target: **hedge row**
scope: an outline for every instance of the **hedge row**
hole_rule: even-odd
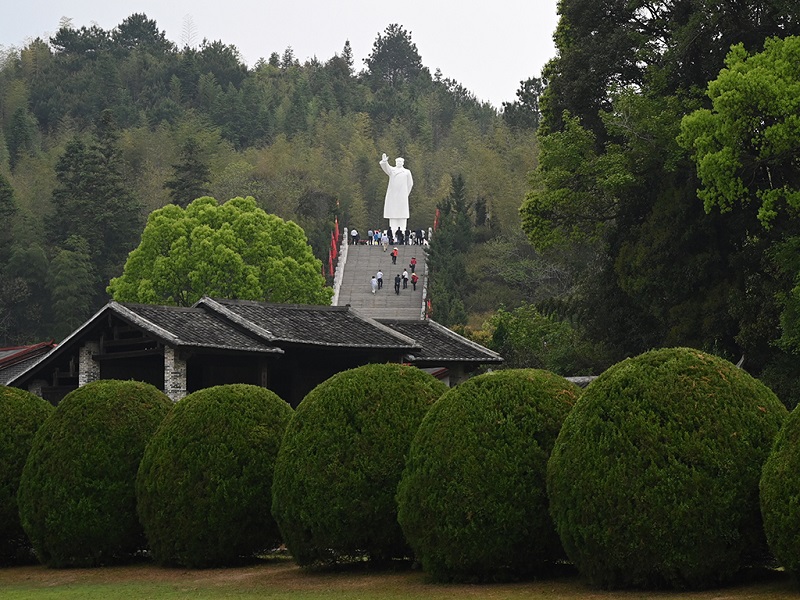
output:
[[[277,547],[280,543],[280,536],[271,513],[271,489],[275,458],[285,429],[292,415],[292,409],[272,391],[260,387],[239,384],[214,387],[195,392],[177,403],[147,445],[136,479],[138,511],[154,559],[159,563],[196,567],[227,565]]]
[[[546,465],[562,423],[580,394],[581,389],[555,374],[530,369],[501,371],[475,377],[447,392],[426,415],[411,445],[409,458],[398,489],[399,522],[425,571],[440,580],[497,580],[544,574],[558,560],[563,558],[563,551],[549,516],[545,484]]]
[[[397,364],[377,364],[364,366],[337,374],[311,391],[298,406],[288,427],[276,461],[273,491],[273,512],[289,551],[300,565],[337,562],[367,558],[377,561],[408,557],[412,554],[398,525],[395,494],[411,441],[425,413],[448,388],[432,376],[416,368]]]
[[[28,561],[32,558],[31,547],[20,521],[17,500],[17,493],[23,468],[31,447],[35,433],[55,408],[41,398],[26,391],[14,388],[2,387],[0,391],[0,564],[9,564]]]
[[[18,495],[20,518],[39,560],[44,564],[55,567],[93,566],[126,560],[145,546],[144,535],[136,514],[135,477],[146,443],[170,409],[172,404],[168,397],[151,385],[138,382],[103,380],[84,385],[67,395],[37,431],[20,480]]]
[[[130,382],[96,382],[73,392],[37,430],[20,482],[18,498],[22,524],[40,560],[52,566],[99,564],[120,560],[145,548],[141,528],[129,522],[136,506],[157,562],[198,567],[232,563],[284,542],[300,565],[360,560],[416,559],[438,580],[495,580],[541,575],[566,557],[586,577],[601,587],[702,588],[724,583],[746,566],[762,564],[768,556],[765,539],[786,569],[800,573],[800,416],[791,415],[767,388],[728,362],[689,348],[651,351],[613,366],[582,392],[557,375],[529,369],[480,375],[450,390],[419,369],[398,365],[371,365],[336,375],[313,390],[294,412],[271,392],[251,386],[221,386],[186,396],[164,419],[170,403],[153,388]]]
[[[765,544],[759,509],[758,487],[761,470],[787,411],[770,389],[727,361],[690,349],[668,349],[649,352],[615,365],[590,384],[565,421],[548,464],[547,485],[553,519],[567,555],[583,575],[602,587],[706,588],[728,581],[741,569],[764,559]]]

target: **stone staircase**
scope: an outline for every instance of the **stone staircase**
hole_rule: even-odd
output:
[[[425,254],[421,245],[406,245],[390,246],[385,253],[380,245],[349,245],[340,252],[340,264],[337,269],[335,286],[339,293],[334,296],[334,304],[340,306],[349,305],[364,315],[371,318],[404,319],[423,319],[425,314],[424,308],[425,304],[427,275]],[[409,265],[412,256],[417,258],[416,272],[419,277],[415,292],[409,279],[407,290],[401,287],[399,296],[394,290],[394,278],[406,268],[411,276]],[[371,278],[379,269],[383,271],[383,287],[373,295],[370,283]],[[390,253],[393,247],[398,247],[397,265],[392,264]]]

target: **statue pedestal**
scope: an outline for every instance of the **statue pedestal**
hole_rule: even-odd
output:
[[[398,226],[402,232],[405,232],[407,225],[407,218],[389,218],[389,227],[390,231],[394,232],[397,230]]]

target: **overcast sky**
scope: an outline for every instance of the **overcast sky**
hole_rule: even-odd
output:
[[[438,67],[444,76],[456,80],[482,100],[489,101],[499,109],[503,101],[514,101],[521,80],[540,75],[543,65],[555,54],[552,37],[557,21],[556,0],[405,0],[401,2],[367,2],[363,0],[217,0],[213,2],[198,0],[29,0],[8,4],[0,21],[0,47],[21,46],[28,40],[38,37],[47,38],[57,30],[62,17],[70,18],[74,28],[96,24],[106,30],[112,29],[133,13],[144,13],[181,48],[189,40],[196,46],[204,39],[235,45],[246,63],[251,66],[261,57],[266,58],[273,52],[281,54],[290,45],[300,62],[315,56],[323,62],[341,51],[347,39],[351,43],[357,72],[361,70],[376,38],[389,24],[397,23],[410,32],[425,65],[433,74]]]

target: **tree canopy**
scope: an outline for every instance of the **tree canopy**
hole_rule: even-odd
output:
[[[708,213],[716,208],[723,212],[755,212],[764,229],[755,228],[747,232],[750,237],[749,245],[758,239],[769,241],[768,259],[771,267],[793,281],[791,289],[779,290],[781,336],[777,343],[792,352],[800,350],[800,261],[796,259],[800,238],[800,229],[796,224],[800,211],[800,68],[800,37],[791,36],[784,39],[774,38],[766,40],[763,51],[751,54],[740,44],[733,47],[726,60],[726,66],[708,86],[707,93],[712,107],[700,109],[684,117],[679,141],[693,155],[701,185],[697,192]]]
[[[728,66],[727,80],[742,80],[741,93],[724,91],[716,101],[703,94],[710,82],[719,75],[732,44],[738,44],[733,59],[761,51],[766,40],[800,33],[792,3],[781,0],[749,0],[727,3],[704,0],[625,2],[614,0],[562,0],[559,4],[560,21],[555,36],[558,53],[543,69],[539,161],[521,210],[524,229],[535,248],[558,248],[563,256],[587,256],[577,278],[581,283],[549,309],[583,329],[594,342],[604,342],[617,359],[661,346],[691,346],[737,361],[745,354],[751,374],[763,375],[780,370],[787,380],[800,380],[800,369],[791,368],[777,345],[782,300],[791,288],[791,277],[777,260],[782,236],[759,226],[755,210],[740,205],[734,210],[706,212],[698,196],[698,175],[720,185],[718,193],[703,182],[705,201],[727,209],[732,198],[756,200],[755,188],[785,207],[792,171],[778,168],[792,153],[786,137],[794,123],[774,127],[771,99],[797,114],[797,106],[775,94],[772,75],[746,80],[740,67]],[[734,146],[739,135],[742,149],[725,149],[725,140],[700,131],[715,119],[712,103],[730,103],[729,112],[740,116],[719,132]],[[708,163],[699,170],[690,159],[684,142],[689,129],[695,131]],[[742,182],[752,185],[750,198],[731,176],[717,177],[734,164],[733,154],[740,154]],[[681,118],[700,109],[698,116],[684,124],[683,145],[679,144]],[[767,138],[749,140],[748,128],[767,133]],[[765,103],[765,122],[759,124],[755,107]],[[763,185],[770,172],[774,191]],[[796,227],[786,219],[780,229]],[[752,107],[743,100],[751,93]]]
[[[708,212],[715,207],[728,212],[734,205],[757,201],[759,220],[768,228],[781,211],[796,217],[800,208],[800,76],[800,37],[766,39],[763,51],[751,55],[741,43],[733,47],[725,62],[726,66],[708,86],[707,93],[713,107],[700,109],[683,118],[680,142],[693,153],[702,187],[697,191]]]
[[[107,290],[116,301],[190,306],[204,296],[286,303],[325,304],[330,302],[332,292],[321,273],[321,262],[314,257],[303,231],[297,224],[267,213],[258,207],[252,197],[232,199],[221,205],[212,197],[202,197],[189,204],[186,209],[171,204],[152,213],[143,232],[141,244],[130,255],[121,276],[112,280]]]

